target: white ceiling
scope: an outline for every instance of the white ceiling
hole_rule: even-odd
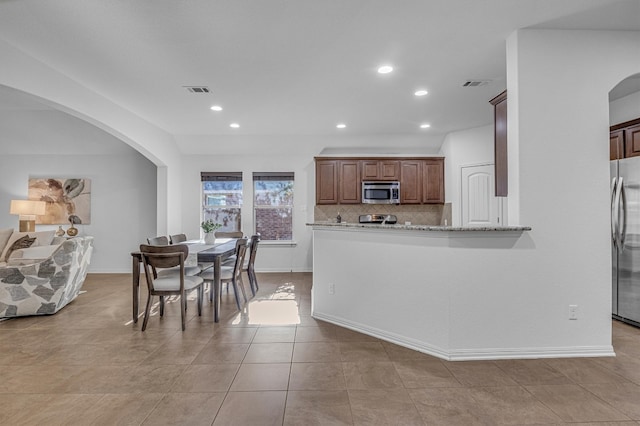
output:
[[[452,131],[490,124],[492,113],[488,100],[506,88],[505,39],[516,29],[528,27],[544,28],[640,30],[640,0],[182,0],[0,0],[0,37],[10,43],[175,136],[241,135],[245,136],[348,135],[356,136],[389,134],[440,137]],[[30,109],[34,105],[25,97],[0,91],[0,109]],[[211,94],[191,94],[183,86],[209,86]],[[379,76],[375,68],[384,63],[394,64],[394,73]],[[470,88],[461,87],[469,79],[490,80],[488,85]],[[412,94],[421,87],[430,93],[419,99]],[[208,109],[213,103],[225,108],[216,114]],[[431,123],[429,130],[418,129],[419,123]],[[347,129],[335,129],[337,122],[347,123]],[[230,122],[239,122],[240,129],[230,129]]]

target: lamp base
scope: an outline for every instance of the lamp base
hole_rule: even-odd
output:
[[[19,220],[19,232],[35,232],[35,220]]]

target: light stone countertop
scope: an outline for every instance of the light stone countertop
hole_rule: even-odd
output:
[[[399,230],[416,231],[433,231],[456,232],[515,232],[530,231],[532,227],[526,226],[506,226],[476,227],[461,227],[443,226],[421,225],[387,224],[349,223],[339,223],[326,221],[322,222],[307,223],[306,226],[321,227],[330,227],[340,229],[356,228],[377,229]]]

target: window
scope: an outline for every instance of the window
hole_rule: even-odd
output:
[[[257,233],[260,233],[262,240],[281,240],[290,241],[293,239],[292,230],[293,196],[294,173],[253,173],[254,191],[254,206],[255,228]]]
[[[241,231],[242,186],[242,172],[217,173],[209,172],[201,172],[202,190],[202,205],[203,211],[202,220],[210,219],[222,224],[220,231]]]

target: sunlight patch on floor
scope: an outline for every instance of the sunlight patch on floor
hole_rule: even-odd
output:
[[[293,325],[300,324],[299,308],[297,302],[293,300],[253,300],[247,304],[242,314],[238,314],[232,323],[235,325],[239,324],[244,318],[248,318],[248,324],[255,325]]]

